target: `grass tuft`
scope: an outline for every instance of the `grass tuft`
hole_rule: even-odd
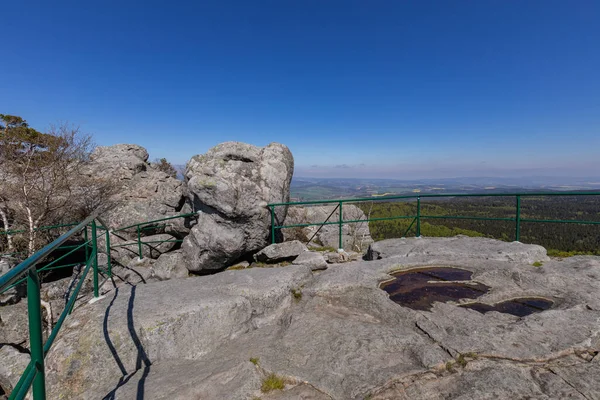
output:
[[[292,295],[296,301],[300,301],[302,298],[302,293],[300,289],[291,289],[290,291]]]
[[[535,261],[535,262],[531,264],[535,267],[541,267],[543,264],[543,262],[539,261]]]
[[[318,247],[309,247],[309,250],[313,251],[322,252],[337,252],[337,249],[334,248],[330,246],[320,246]]]
[[[274,373],[272,373],[265,377],[262,382],[261,389],[262,393],[267,393],[274,390],[283,390],[285,386],[284,378],[280,377]]]

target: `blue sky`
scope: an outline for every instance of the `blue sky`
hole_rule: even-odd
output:
[[[40,130],[57,121],[70,121],[93,135],[97,144],[136,143],[148,148],[152,157],[165,157],[178,164],[223,141],[234,140],[261,145],[274,141],[288,145],[296,158],[296,176],[411,178],[423,177],[545,175],[599,176],[600,167],[600,1],[482,1],[345,1],[323,0],[225,1],[204,2],[14,1],[3,4],[1,31],[5,47],[0,65],[0,113],[19,114]]]

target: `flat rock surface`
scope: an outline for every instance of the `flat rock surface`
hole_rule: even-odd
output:
[[[308,266],[292,265],[281,268],[233,270],[210,276],[153,283],[129,289],[123,287],[99,302],[78,308],[68,319],[47,359],[50,398],[139,398],[139,392],[147,399],[249,399],[256,397],[267,399],[477,399],[556,398],[599,399],[600,303],[600,257],[583,256],[551,261],[539,246],[463,237],[448,239],[405,239],[396,246],[386,243],[381,259],[330,265],[327,270],[313,275]],[[378,285],[393,278],[389,273],[427,266],[451,266],[472,271],[472,280],[490,286],[490,290],[476,300],[466,299],[433,304],[430,311],[414,310],[394,303]],[[551,309],[523,317],[495,312],[481,313],[458,305],[475,301],[491,305],[518,297],[542,297],[555,303]],[[286,384],[284,390],[261,393],[262,380],[273,372]],[[533,261],[542,261],[542,266],[532,266]]]
[[[428,256],[444,257],[448,260],[456,258],[464,258],[465,255],[472,259],[479,259],[531,263],[538,261],[545,261],[549,259],[546,254],[546,250],[542,246],[525,244],[518,242],[505,242],[493,239],[479,238],[470,238],[462,236],[443,238],[411,238],[389,239],[370,244],[367,254],[367,259],[377,259],[398,256],[409,258]]]

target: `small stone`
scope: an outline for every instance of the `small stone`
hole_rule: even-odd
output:
[[[291,264],[298,265],[305,265],[310,266],[313,271],[318,270],[323,270],[327,269],[327,263],[324,257],[321,253],[308,251],[303,251]]]
[[[307,250],[307,248],[304,244],[297,240],[269,245],[254,255],[254,259],[258,262],[275,263],[282,261],[290,260],[294,259]]]

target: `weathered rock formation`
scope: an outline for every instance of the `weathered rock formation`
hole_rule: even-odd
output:
[[[148,153],[143,147],[131,144],[120,144],[112,146],[95,148],[87,167],[87,175],[105,179],[111,196],[106,200],[107,206],[102,215],[103,220],[113,229],[190,212],[185,200],[185,183],[159,170],[152,164],[148,162]],[[137,231],[134,228],[111,235],[112,259],[124,265],[137,256],[138,249],[134,242],[137,237]],[[156,229],[146,229],[142,231],[143,241],[153,241],[152,235],[162,234],[159,239],[180,239],[189,232],[190,219],[172,219],[163,224],[157,224]],[[173,243],[143,245],[144,256],[156,258],[173,247]],[[106,251],[102,234],[99,238],[99,251]]]
[[[269,243],[271,218],[267,203],[289,202],[289,188],[294,166],[292,154],[286,146],[276,143],[272,143],[263,148],[237,142],[227,142],[210,149],[206,154],[194,156],[187,164],[185,175],[188,187],[190,201],[195,211],[199,212],[198,221],[184,241],[182,246],[189,271],[218,270],[232,264],[243,256],[260,250]],[[275,217],[276,223],[281,224],[287,215],[287,207],[277,207]]]
[[[250,268],[190,279],[159,282],[132,288],[122,287],[95,304],[82,306],[70,316],[47,359],[50,398],[77,399],[81,398],[212,399],[246,399],[258,396],[267,399],[295,399],[301,397],[320,399],[474,399],[555,398],[598,399],[600,366],[600,257],[584,256],[550,261],[541,247],[465,237],[445,239],[428,238],[387,241],[378,260],[329,265],[327,270],[313,275],[308,266],[294,265],[281,268]],[[472,280],[492,288],[476,300],[489,305],[519,297],[542,297],[555,302],[551,309],[522,317],[496,312],[481,313],[458,305],[467,301],[434,303],[430,311],[419,311],[394,303],[378,285],[389,278],[391,272],[432,265],[457,267],[473,272]],[[285,379],[286,390],[265,395],[260,391],[262,381],[272,372]],[[543,266],[532,266],[532,261],[542,262]]]
[[[289,228],[282,229],[285,240],[298,240],[310,246],[323,246],[338,249],[339,245],[339,226],[334,224],[332,225],[324,225],[319,229],[319,225],[313,226]],[[288,211],[287,217],[285,221],[285,225],[289,225],[325,222],[329,216],[328,222],[334,222],[339,221],[339,210],[334,210],[336,205],[329,206],[291,206]],[[344,224],[342,228],[342,244],[344,250],[363,253],[373,241],[370,234],[368,222],[361,222]],[[362,210],[353,204],[343,204],[342,215],[344,220],[366,220],[367,218]],[[308,242],[312,238],[310,244]]]
[[[112,227],[121,227],[180,214],[184,211],[185,202],[184,183],[155,168],[148,160],[148,153],[143,147],[131,144],[119,144],[106,147],[101,146],[96,148],[90,157],[89,174],[100,177],[111,177],[116,180],[118,188],[112,199],[114,206],[109,208],[103,215],[104,220]],[[165,228],[167,232],[184,233],[188,231],[182,224],[177,224],[175,220]]]

